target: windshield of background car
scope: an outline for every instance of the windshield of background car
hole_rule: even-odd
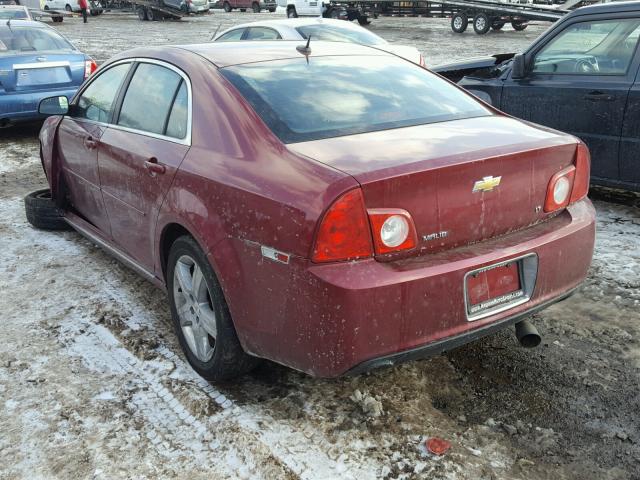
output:
[[[240,65],[219,70],[242,94],[273,132],[285,143],[291,143],[475,117],[493,115],[490,111],[467,94],[436,75],[409,62],[392,57],[372,56],[309,57],[308,64],[305,58]]]
[[[27,19],[29,18],[26,11],[23,9],[16,9],[0,8],[0,20],[17,19]]]
[[[356,43],[366,45],[383,45],[388,43],[385,40],[363,28],[347,28],[324,24],[313,24],[297,27],[295,28],[305,40],[311,35],[313,41],[326,41]]]
[[[11,55],[28,52],[39,51],[70,50],[74,50],[74,47],[65,39],[50,28],[27,27],[23,27],[12,24],[10,27],[4,26],[0,28],[0,55]]]

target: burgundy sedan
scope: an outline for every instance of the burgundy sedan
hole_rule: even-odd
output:
[[[34,225],[55,228],[69,224],[167,292],[180,343],[193,367],[205,378],[219,380],[240,375],[262,357],[317,376],[330,377],[361,371],[443,351],[515,323],[571,293],[585,279],[594,247],[594,209],[586,196],[589,182],[589,151],[577,138],[506,116],[429,71],[382,51],[352,44],[311,42],[309,52],[293,41],[142,48],[126,52],[105,63],[68,104],[56,97],[41,102],[40,112],[50,114],[40,133],[42,161],[51,190],[27,197],[27,215]]]

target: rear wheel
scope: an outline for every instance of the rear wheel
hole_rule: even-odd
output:
[[[65,6],[65,10],[68,12],[72,12],[72,8],[71,5],[67,4]]]
[[[59,16],[55,16],[51,18],[54,23],[59,23],[63,21],[63,17]]]
[[[159,13],[155,11],[152,9],[148,9],[147,12],[147,17],[149,21],[156,21],[160,20],[160,18]]]
[[[146,21],[148,20],[147,11],[144,7],[138,7],[137,12],[138,19],[142,21]]]
[[[473,25],[474,31],[478,34],[486,34],[491,27],[491,23],[488,17],[485,13],[479,13],[474,17],[473,21]]]
[[[31,193],[26,196],[24,200],[26,217],[29,223],[33,226],[39,229],[50,230],[69,230],[70,228],[64,218],[64,212],[55,203],[51,197],[51,193],[49,189],[43,189]]]
[[[295,7],[289,7],[287,10],[287,17],[290,18],[298,18],[298,15],[295,9]]]
[[[253,2],[255,3],[252,3],[252,9],[254,13],[260,13],[261,9],[258,3],[257,2]]]
[[[515,31],[522,31],[526,29],[528,25],[529,24],[522,22],[524,21],[515,21],[511,22],[511,24]]]
[[[184,235],[175,241],[171,247],[167,265],[167,287],[174,325],[182,348],[190,364],[204,378],[211,381],[223,381],[239,376],[253,368],[258,361],[244,352],[239,341],[221,288],[205,254],[192,237]]]
[[[505,23],[506,22],[500,21],[493,21],[491,28],[496,31],[498,31],[500,30],[504,27]]]
[[[467,29],[468,23],[468,18],[466,14],[462,13],[456,13],[452,18],[451,22],[451,26],[452,30],[456,33],[463,33]]]
[[[357,19],[358,23],[363,26],[368,25],[371,23],[369,19],[366,15],[359,15]]]
[[[224,2],[223,4],[223,8],[226,13],[231,12],[232,9],[229,2]]]
[[[267,10],[271,13],[275,12],[277,10],[274,8],[270,8]]]
[[[338,9],[334,8],[330,10],[329,17],[333,19],[339,19],[340,15],[340,13]]]

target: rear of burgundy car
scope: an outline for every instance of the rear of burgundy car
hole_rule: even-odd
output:
[[[589,151],[572,136],[517,121],[489,108],[429,72],[392,57],[313,57],[231,66],[219,71],[241,94],[290,151],[301,157],[324,164],[352,177],[356,182],[328,203],[317,224],[308,257],[302,258],[274,248],[263,248],[262,256],[284,264],[274,285],[284,285],[263,298],[280,306],[277,344],[240,338],[262,355],[311,374],[330,377],[360,371],[445,350],[500,329],[569,295],[584,280],[591,261],[595,232],[593,207],[586,197],[589,180]],[[258,267],[244,275],[266,275]]]

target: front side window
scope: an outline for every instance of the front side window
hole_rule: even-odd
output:
[[[275,40],[282,39],[278,32],[270,28],[258,27],[250,27],[247,33],[246,40]]]
[[[568,27],[545,46],[535,57],[533,67],[534,73],[593,75],[622,75],[626,74],[635,52],[640,30],[640,19],[618,19],[575,23]]]
[[[130,67],[130,63],[123,63],[110,68],[97,76],[83,92],[78,101],[73,116],[76,118],[82,118],[105,123],[109,122],[117,93]]]
[[[217,39],[216,38],[216,42],[235,41],[239,41],[241,38],[245,30],[244,28],[240,28],[226,33]]]
[[[407,61],[387,56],[338,56],[334,57],[301,58],[241,65],[219,69],[221,73],[237,88],[275,134],[285,143],[297,142],[474,117],[492,115],[490,111],[471,96],[434,74]]]
[[[385,40],[363,28],[359,28],[339,27],[334,25],[324,24],[313,24],[297,27],[296,29],[305,40],[311,35],[313,41],[326,41],[355,43],[365,45],[382,45],[387,43]]]
[[[175,72],[163,66],[147,63],[140,63],[137,68],[125,93],[117,124],[121,126],[156,134],[165,134],[167,119],[183,78]]]

